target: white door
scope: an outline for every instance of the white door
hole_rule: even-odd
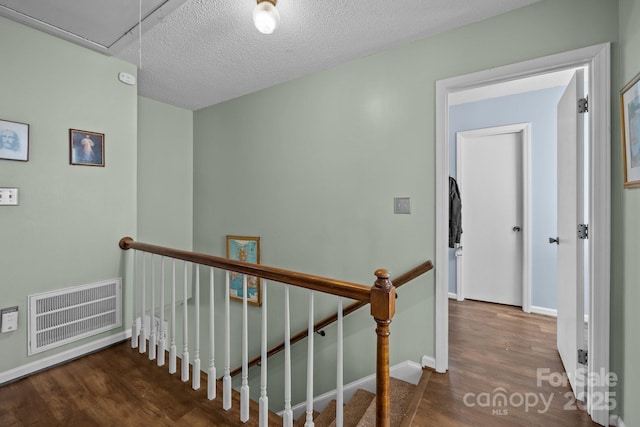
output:
[[[458,291],[465,298],[519,306],[523,306],[523,237],[526,231],[524,217],[524,163],[523,156],[529,151],[524,147],[523,124],[473,131],[459,132],[457,138],[457,175],[462,203],[462,256],[457,257],[462,279],[458,284]]]
[[[558,202],[558,255],[557,280],[558,292],[557,347],[574,393],[577,397],[582,390],[576,380],[578,365],[578,349],[584,349],[584,241],[578,238],[577,228],[584,220],[584,115],[578,113],[578,100],[584,97],[584,81],[583,70],[578,70],[558,103],[558,136],[557,141],[558,151],[557,166],[558,188],[557,192]]]

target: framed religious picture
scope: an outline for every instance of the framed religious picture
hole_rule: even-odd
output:
[[[622,131],[624,182],[624,188],[640,187],[640,74],[638,74],[621,90],[621,111]]]
[[[260,238],[253,236],[238,236],[228,235],[226,238],[226,250],[227,258],[234,260],[251,263],[260,264]],[[249,305],[261,306],[261,279],[257,277],[247,275],[247,301]],[[242,301],[244,294],[244,274],[234,272],[230,272],[230,298]]]
[[[70,165],[98,166],[105,167],[104,156],[104,134],[95,132],[74,129],[70,129]]]
[[[4,120],[0,119],[0,159],[9,160],[22,161],[26,162],[29,158],[29,126],[28,124]]]

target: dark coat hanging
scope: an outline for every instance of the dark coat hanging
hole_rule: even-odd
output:
[[[454,248],[456,243],[460,243],[461,233],[462,235],[461,199],[459,189],[456,181],[453,177],[449,177],[449,247]]]

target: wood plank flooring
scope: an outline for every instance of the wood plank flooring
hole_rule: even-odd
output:
[[[194,392],[189,381],[184,383],[180,380],[180,362],[176,374],[169,375],[167,367],[160,368],[145,355],[141,355],[127,342],[4,386],[0,388],[0,427],[35,426],[119,426],[258,426],[257,404],[252,404],[249,423],[244,424],[239,421],[239,398],[235,392],[231,411],[222,410],[220,381],[218,381],[218,398],[212,402],[207,399],[207,382],[203,375],[200,389]],[[274,414],[270,414],[270,425],[276,425],[281,419]]]
[[[447,374],[433,373],[420,400],[412,425],[420,427],[477,426],[487,427],[512,426],[595,426],[585,412],[575,408],[575,404],[567,396],[570,387],[552,387],[547,380],[537,384],[537,368],[547,368],[549,373],[562,373],[563,369],[555,347],[555,318],[523,313],[520,308],[470,301],[459,302],[451,300],[450,305],[450,368]],[[251,421],[246,424],[239,423],[237,395],[231,412],[221,411],[221,399],[212,402],[207,400],[205,378],[199,391],[192,390],[189,383],[181,383],[179,370],[172,376],[125,343],[10,384],[0,387],[0,426],[224,426],[257,425],[257,410],[252,408]],[[507,404],[503,406],[495,399],[501,393],[507,396]],[[280,426],[281,420],[273,414],[269,425]],[[551,402],[547,409],[541,398]],[[529,399],[529,408],[522,400]]]
[[[556,318],[525,313],[518,307],[514,307],[468,300],[461,302],[449,300],[449,371],[445,374],[432,373],[414,419],[414,426],[464,427],[469,426],[564,426],[596,426],[570,397],[570,386],[554,386],[541,374],[538,382],[538,369],[544,369],[548,375],[562,374],[564,370],[556,349]],[[506,396],[506,404],[501,400],[499,396]]]

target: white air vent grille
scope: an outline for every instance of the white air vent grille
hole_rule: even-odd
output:
[[[122,312],[121,307],[122,295],[121,278],[107,281],[29,296],[29,315],[28,319],[29,327],[29,355],[37,353],[112,329],[122,326]]]

